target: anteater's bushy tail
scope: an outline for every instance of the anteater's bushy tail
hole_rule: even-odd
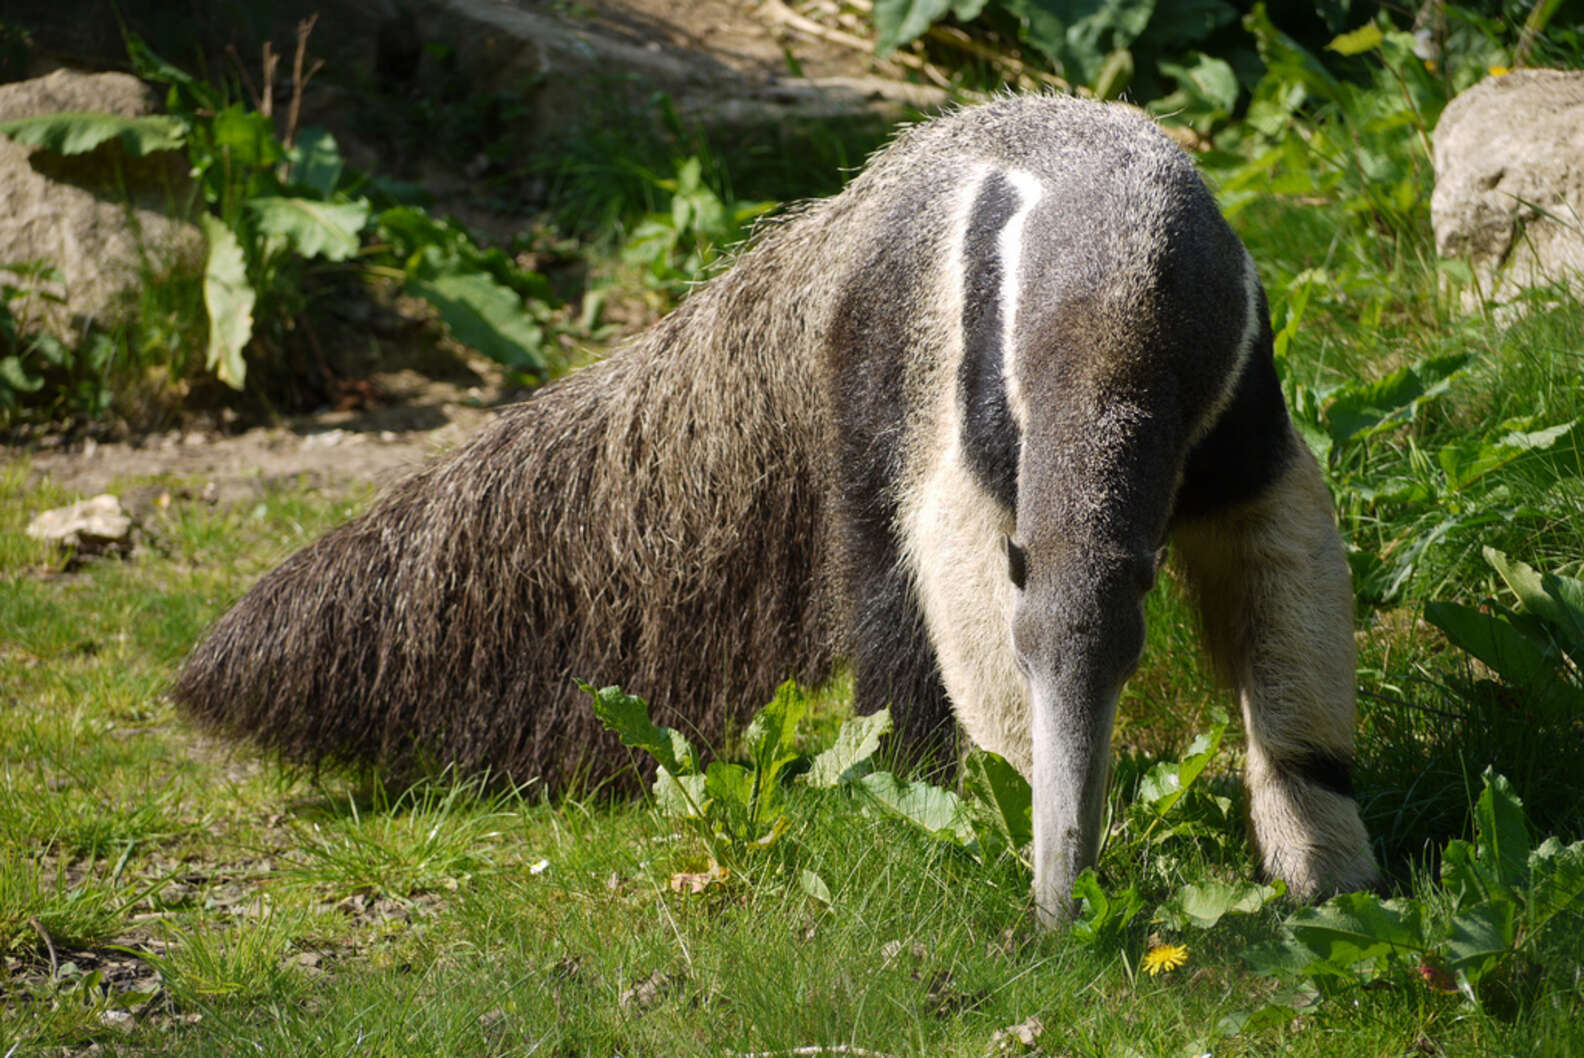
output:
[[[764,350],[788,347],[762,309],[764,270],[738,266],[622,353],[551,386],[502,416],[454,454],[398,485],[369,511],[287,559],[222,616],[187,661],[173,689],[173,697],[205,727],[253,740],[297,763],[370,762],[404,776],[449,764],[516,782],[600,779],[624,771],[628,757],[599,726],[575,679],[619,683],[650,700],[657,719],[717,746],[733,720],[765,702],[784,678],[822,679],[834,653],[825,596],[825,461],[815,442],[819,413],[796,358],[768,356]]]

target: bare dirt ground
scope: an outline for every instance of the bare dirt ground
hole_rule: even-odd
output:
[[[31,455],[31,473],[83,495],[94,495],[139,478],[168,475],[184,479],[209,502],[233,502],[250,498],[274,481],[299,480],[331,493],[364,483],[384,487],[467,437],[495,414],[490,405],[500,392],[499,384],[464,387],[450,381],[431,379],[409,369],[375,376],[387,400],[384,406],[358,411],[325,411],[231,433],[201,422],[182,429],[110,443],[83,442],[66,447],[39,450]]]
[[[698,62],[715,62],[746,76],[764,79],[784,78],[791,73],[791,58],[806,77],[898,76],[904,68],[895,60],[878,60],[867,48],[857,46],[865,29],[854,15],[841,16],[836,2],[768,2],[737,0],[594,0],[579,6],[578,18],[589,27],[650,50],[665,52]],[[523,0],[526,8],[547,6]],[[842,36],[853,38],[853,43],[843,43]]]

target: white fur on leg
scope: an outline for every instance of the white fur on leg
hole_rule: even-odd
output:
[[[1304,766],[1316,760],[1351,762],[1355,721],[1355,675],[1352,630],[1353,595],[1329,497],[1314,457],[1294,438],[1297,455],[1286,473],[1262,497],[1225,515],[1185,524],[1175,532],[1174,551],[1200,602],[1208,644],[1216,664],[1237,687],[1249,742],[1247,774],[1253,835],[1265,869],[1301,898],[1369,886],[1379,878],[1354,798],[1324,787]]]

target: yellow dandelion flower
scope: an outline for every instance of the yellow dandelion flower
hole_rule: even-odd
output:
[[[1510,72],[1510,68],[1505,66],[1496,65],[1488,66],[1488,71],[1491,76],[1496,77],[1504,76]]]
[[[1189,950],[1183,945],[1161,944],[1149,948],[1142,961],[1142,968],[1152,976],[1173,970],[1185,964],[1189,956]]]

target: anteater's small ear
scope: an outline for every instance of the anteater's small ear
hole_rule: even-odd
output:
[[[1026,554],[1023,548],[1013,541],[1012,536],[1008,535],[1004,537],[1007,554],[1009,577],[1015,588],[1020,591],[1024,588],[1026,580]]]

